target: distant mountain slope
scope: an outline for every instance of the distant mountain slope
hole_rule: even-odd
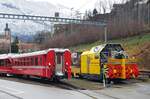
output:
[[[44,2],[38,2],[23,0],[0,0],[0,13],[4,13],[19,14],[32,15],[49,16],[54,16],[54,13],[57,12],[61,12],[60,14],[60,17],[67,17],[70,15],[68,14],[67,16],[67,13],[69,13],[67,8],[63,6],[59,5],[55,5],[50,3]],[[46,30],[51,30],[51,25],[47,26],[42,25],[44,24],[43,22],[27,21],[10,20],[8,20],[0,19],[0,33],[2,33],[5,27],[5,24],[8,23],[10,28],[12,32],[12,33],[19,34],[24,34],[22,35],[34,33],[37,31]],[[68,12],[66,13],[62,13],[62,12]],[[49,24],[48,22],[47,24]]]

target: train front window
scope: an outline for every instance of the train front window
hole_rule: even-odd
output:
[[[112,55],[110,56],[117,59],[121,59],[126,58],[126,56],[124,50],[120,44],[109,44],[106,46],[106,50],[108,50],[108,52]]]
[[[57,54],[57,64],[61,64],[61,54]]]
[[[106,47],[109,51],[118,51],[116,52],[124,51],[124,50],[121,46],[120,44],[111,44]]]

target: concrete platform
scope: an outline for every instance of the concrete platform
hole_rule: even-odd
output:
[[[6,79],[0,79],[0,99],[149,99],[150,97],[150,83],[148,82],[137,82],[131,83],[129,82],[125,84],[121,85],[113,85],[112,87],[108,88],[104,88],[97,90],[89,90],[71,89],[73,90],[62,88],[60,86],[60,88],[55,85],[41,83],[34,81],[12,78],[8,78]],[[85,81],[84,83],[86,83]]]
[[[37,85],[30,84],[26,84],[18,82],[11,81],[5,80],[0,80],[0,99],[93,99],[87,95],[81,93],[77,91],[71,90],[61,89],[53,87],[48,87]]]

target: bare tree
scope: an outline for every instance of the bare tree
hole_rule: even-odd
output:
[[[107,0],[101,1],[102,0],[98,1],[98,8],[100,13],[103,14],[101,13],[105,14],[107,10]]]

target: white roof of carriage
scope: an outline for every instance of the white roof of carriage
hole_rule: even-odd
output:
[[[23,57],[32,56],[36,55],[34,56],[39,55],[46,54],[50,51],[53,50],[57,53],[58,52],[62,52],[69,51],[69,49],[63,49],[57,48],[53,48],[51,49],[50,49],[39,51],[27,53],[17,54],[11,54],[13,53],[9,54],[2,54],[0,55],[0,59],[14,58]]]

